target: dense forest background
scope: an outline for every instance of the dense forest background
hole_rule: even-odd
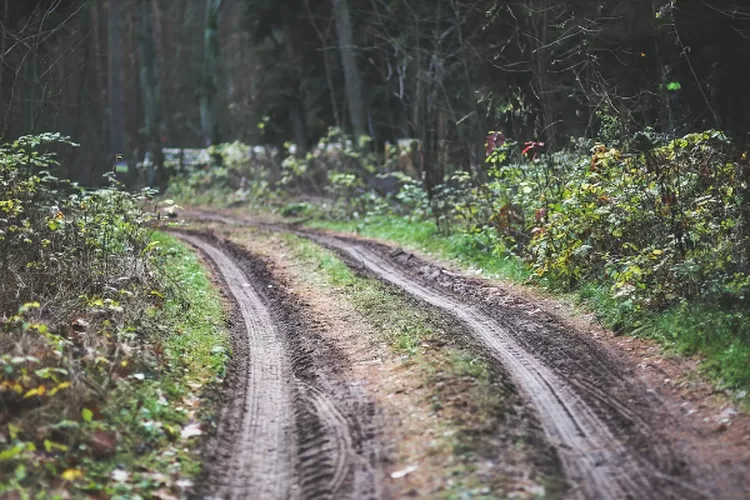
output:
[[[237,140],[250,144],[279,144],[292,139],[302,153],[335,125],[356,136],[369,135],[380,152],[385,141],[411,137],[421,141],[427,177],[439,182],[446,164],[481,173],[487,131],[498,130],[519,141],[542,141],[552,150],[568,146],[570,137],[619,136],[648,128],[675,137],[691,130],[721,129],[741,143],[746,142],[750,112],[744,69],[750,54],[750,6],[739,0],[645,0],[596,2],[541,0],[435,0],[427,3],[407,0],[109,0],[0,1],[0,135],[7,140],[25,134],[56,130],[83,144],[63,161],[72,179],[94,185],[111,166],[113,153],[121,153],[130,161],[140,161],[148,150],[158,162],[161,147],[196,147]]]

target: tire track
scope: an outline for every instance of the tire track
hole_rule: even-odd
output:
[[[226,459],[207,463],[207,481],[203,486],[204,498],[240,499],[253,497],[258,498],[280,499],[296,497],[294,472],[296,463],[294,435],[292,373],[283,340],[267,308],[237,264],[216,247],[195,236],[178,234],[178,236],[199,250],[212,261],[239,309],[244,326],[244,337],[236,342],[233,358],[237,363],[230,384],[238,398],[227,401],[220,415],[218,433],[219,444]]]
[[[371,413],[356,411],[370,406],[365,393],[350,389],[348,383],[337,376],[338,355],[307,327],[292,299],[282,291],[262,262],[233,244],[195,233],[172,233],[200,251],[211,262],[217,276],[234,299],[236,313],[232,343],[232,355],[218,419],[217,432],[204,461],[203,483],[198,490],[198,498],[244,499],[249,498],[270,499],[380,498],[376,459],[379,455]],[[320,348],[314,351],[309,346],[315,344]]]
[[[545,320],[531,317],[531,311],[516,307],[517,301],[496,295],[487,285],[461,277],[399,251],[370,242],[335,236],[323,232],[297,230],[293,227],[253,223],[216,214],[198,213],[196,217],[230,224],[255,225],[271,230],[289,232],[309,239],[338,253],[348,265],[372,275],[447,313],[460,321],[467,329],[507,371],[520,391],[535,409],[548,440],[555,447],[571,487],[569,497],[587,499],[696,499],[710,497],[707,491],[694,485],[685,457],[678,452],[683,450],[662,433],[663,427],[673,425],[658,408],[658,404],[639,386],[628,381],[630,373],[598,343]]]
[[[592,499],[706,498],[705,493],[693,486],[682,471],[673,471],[673,451],[661,444],[654,429],[648,426],[637,409],[625,405],[615,396],[597,387],[597,383],[609,384],[608,374],[602,372],[600,380],[570,380],[525,345],[510,325],[504,324],[478,304],[468,302],[410,275],[403,268],[362,243],[319,233],[296,231],[298,235],[306,237],[339,253],[352,265],[366,270],[379,278],[436,307],[459,319],[505,368],[536,410],[549,441],[557,449],[568,479],[576,488],[571,491],[572,497]],[[646,450],[641,443],[632,443],[645,436]],[[649,434],[654,436],[653,442],[648,442]],[[592,404],[592,397],[600,402]]]

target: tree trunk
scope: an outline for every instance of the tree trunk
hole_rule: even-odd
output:
[[[308,141],[307,136],[307,127],[305,107],[305,98],[303,88],[303,80],[305,77],[301,69],[301,59],[295,46],[295,38],[293,28],[289,21],[293,14],[286,9],[282,9],[283,27],[285,40],[284,45],[286,56],[295,69],[289,85],[290,94],[287,105],[292,126],[293,137],[296,145],[296,154],[303,157],[307,152]]]
[[[325,33],[318,27],[309,5],[309,0],[305,0],[305,4],[311,26],[313,27],[323,48],[324,67],[334,118],[335,127],[341,129],[341,123],[333,77],[332,70],[333,63],[331,61],[331,56],[333,55],[329,49],[329,40],[331,24],[330,21],[325,31]]]
[[[348,0],[333,0],[333,4],[336,24],[336,30],[338,38],[338,44],[343,68],[346,92],[353,136],[358,137],[366,134],[366,126],[361,79],[356,59]]]
[[[123,59],[121,48],[120,20],[121,12],[119,0],[108,0],[108,40],[109,84],[110,130],[110,148],[112,165],[117,162],[118,154],[121,158],[124,154],[124,140],[125,118],[122,78]],[[100,179],[92,179],[93,183],[98,183]]]
[[[220,10],[223,2],[222,0],[207,0],[204,33],[204,57],[201,76],[200,107],[201,129],[205,146],[220,144],[220,136],[218,122],[216,114],[216,97],[218,90],[219,45],[218,35]],[[219,157],[214,159],[219,162]]]
[[[144,120],[144,138],[146,145],[146,150],[150,157],[150,161],[155,171],[155,175],[148,175],[148,185],[157,185],[161,188],[165,188],[168,179],[163,167],[163,157],[160,136],[161,121],[159,87],[156,79],[155,64],[155,52],[152,21],[152,11],[151,0],[139,0],[140,16],[139,22],[140,26],[138,37],[138,44],[140,63],[140,81],[143,98]]]

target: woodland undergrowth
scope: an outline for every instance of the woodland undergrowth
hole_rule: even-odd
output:
[[[89,191],[55,177],[55,150],[76,145],[55,133],[24,137],[0,147],[0,312],[0,497],[27,498],[98,496],[171,495],[187,489],[199,466],[192,450],[206,414],[198,398],[205,385],[221,377],[227,345],[222,336],[223,307],[194,256],[171,239],[155,235],[149,224],[152,217],[139,208],[153,192],[127,193],[110,177],[109,186]]]

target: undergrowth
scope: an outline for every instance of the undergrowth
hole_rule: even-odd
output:
[[[169,239],[154,236],[147,224],[151,217],[139,208],[150,192],[132,195],[120,190],[113,180],[108,187],[89,191],[54,177],[55,159],[50,150],[73,143],[55,134],[23,137],[0,148],[0,257],[5,272],[0,290],[0,482],[0,494],[28,498],[102,496],[131,497],[176,494],[188,488],[199,464],[190,450],[203,430],[198,426],[199,392],[222,371],[227,345],[221,334],[223,314],[219,300],[193,256]]]
[[[750,338],[747,318],[750,295],[750,154],[720,131],[710,130],[675,138],[647,129],[626,137],[603,132],[599,139],[578,139],[562,150],[547,152],[542,142],[527,141],[523,146],[494,131],[487,140],[485,167],[473,166],[472,173],[444,164],[445,178],[428,189],[420,172],[413,172],[417,156],[396,152],[412,170],[392,161],[387,153],[381,160],[359,152],[334,132],[303,159],[290,153],[280,164],[282,180],[275,181],[269,171],[254,179],[250,160],[225,162],[223,168],[248,177],[245,184],[256,187],[247,203],[317,227],[342,230],[391,240],[446,258],[476,273],[539,284],[555,292],[575,294],[599,316],[603,324],[621,333],[632,333],[656,339],[673,350],[705,357],[704,365],[719,385],[743,395],[750,387]],[[307,185],[316,197],[299,192]],[[321,186],[321,170],[327,174]],[[411,153],[421,151],[417,143]]]
[[[522,282],[530,276],[530,272],[519,258],[507,250],[502,243],[492,237],[483,238],[476,233],[464,232],[455,232],[447,236],[441,233],[436,224],[430,220],[417,220],[406,217],[372,215],[358,220],[336,221],[316,219],[306,223],[309,227],[339,231],[354,232],[363,236],[390,240],[420,251],[432,254],[459,264],[489,277],[500,277],[518,282]]]
[[[750,370],[747,365],[750,358],[750,318],[745,310],[738,309],[730,310],[709,304],[684,301],[660,312],[632,308],[632,304],[613,295],[609,284],[588,282],[577,287],[572,296],[580,305],[594,313],[602,324],[618,333],[627,333],[656,340],[668,349],[681,354],[702,356],[705,360],[703,366],[722,389],[727,389],[741,399],[747,398],[750,387]],[[464,246],[455,245],[455,241],[470,240],[470,234],[460,233],[447,238],[440,235],[433,221],[415,221],[404,218],[382,217],[368,217],[361,221],[331,221],[315,220],[308,223],[308,227],[355,233],[363,236],[391,241],[412,250],[430,253],[439,258],[448,260],[467,271],[478,273],[487,278],[500,278],[519,283],[534,283],[532,269],[517,257],[497,258],[483,248],[470,243]],[[554,289],[547,280],[534,280],[539,284]]]

